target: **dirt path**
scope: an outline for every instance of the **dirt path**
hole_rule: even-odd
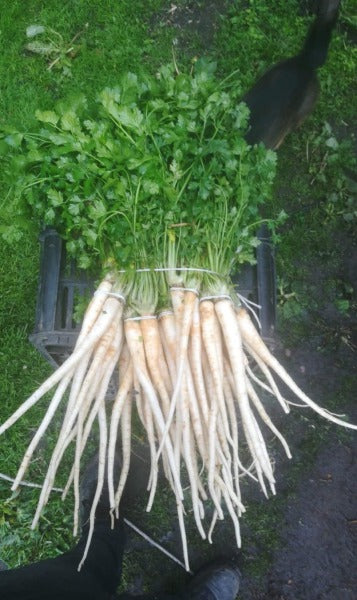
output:
[[[354,600],[357,596],[356,558],[357,554],[357,440],[342,444],[335,438],[328,447],[324,448],[319,455],[314,466],[301,481],[296,492],[296,498],[287,506],[282,520],[281,545],[274,555],[272,565],[260,585],[248,577],[243,577],[241,598],[245,600]]]

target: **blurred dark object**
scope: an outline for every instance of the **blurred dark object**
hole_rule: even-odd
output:
[[[310,28],[300,52],[294,56],[278,63],[268,70],[243,97],[250,110],[250,126],[246,138],[249,144],[263,142],[267,148],[278,149],[289,132],[300,125],[312,111],[318,98],[319,92],[319,84],[317,71],[326,61],[333,30],[337,21],[339,10],[340,0],[320,0],[316,7],[316,17]]]

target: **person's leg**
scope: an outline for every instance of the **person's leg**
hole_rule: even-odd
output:
[[[0,572],[0,600],[56,600],[109,600],[114,593],[120,581],[122,556],[124,547],[124,537],[122,521],[116,523],[115,529],[111,531],[108,518],[108,523],[99,521],[96,525],[92,541],[87,558],[79,573],[77,569],[82,556],[86,541],[87,534],[85,529],[78,544],[73,549],[58,557],[15,569]]]
[[[96,456],[87,467],[81,488],[81,520],[84,525],[81,537],[77,545],[69,551],[58,557],[15,569],[0,572],[0,600],[109,600],[115,593],[120,581],[122,560],[125,540],[123,518],[116,520],[112,530],[109,512],[109,503],[108,490],[104,491],[97,508],[94,532],[88,554],[80,572],[78,572],[78,567],[83,555],[87,539],[89,514],[96,487],[98,460]],[[116,460],[118,474],[120,471],[120,456]]]

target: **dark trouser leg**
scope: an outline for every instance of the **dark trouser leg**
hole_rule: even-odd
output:
[[[80,572],[76,570],[82,557],[87,537],[87,530],[84,531],[78,545],[68,552],[56,558],[46,560],[13,570],[0,572],[0,600],[55,600],[108,600],[115,592],[120,580],[122,559],[124,547],[124,541],[123,522],[117,523],[115,529],[111,530],[107,522],[103,523],[99,521],[96,525],[92,541],[87,558]]]

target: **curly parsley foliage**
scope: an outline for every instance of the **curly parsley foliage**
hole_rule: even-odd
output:
[[[214,64],[199,60],[192,74],[175,73],[172,65],[164,66],[155,77],[139,77],[131,73],[125,74],[115,88],[102,90],[95,107],[89,110],[84,99],[69,107],[35,113],[41,127],[37,133],[3,133],[2,148],[6,147],[7,167],[12,180],[16,179],[13,197],[31,207],[34,221],[55,227],[67,242],[68,251],[76,257],[82,267],[94,266],[112,258],[119,268],[155,267],[166,264],[167,232],[170,241],[178,244],[179,264],[215,268],[226,274],[235,263],[252,260],[256,226],[259,221],[259,206],[268,199],[275,172],[275,154],[261,146],[249,147],[244,139],[249,117],[248,109],[240,100],[241,91],[235,77],[220,82],[214,77]]]

